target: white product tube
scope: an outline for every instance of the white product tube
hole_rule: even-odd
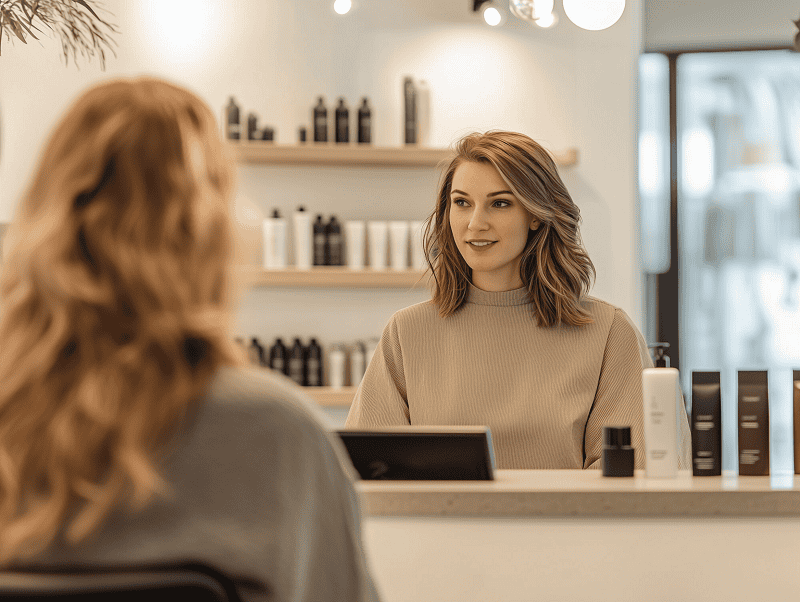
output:
[[[265,218],[262,222],[263,246],[263,265],[264,269],[274,269],[275,232],[275,224],[273,218]]]
[[[679,371],[673,367],[645,368],[642,373],[644,414],[645,470],[646,478],[673,478],[677,476],[678,459],[677,454],[677,406],[679,402]]]
[[[423,239],[423,235],[424,221],[412,221],[410,224],[411,263],[412,269],[421,270],[427,269],[427,265],[424,254]]]
[[[274,269],[282,269],[286,267],[287,263],[287,254],[286,250],[287,244],[287,222],[285,218],[272,218],[273,226],[273,247],[271,255],[272,265],[270,266]]]
[[[409,226],[407,221],[389,221],[389,238],[391,262],[391,268],[394,270],[404,270],[408,268],[408,248]]]
[[[347,251],[347,265],[350,269],[357,270],[363,269],[365,264],[365,233],[366,225],[363,220],[351,220],[345,222],[345,234],[346,238],[345,242]]]
[[[294,264],[297,269],[311,269],[311,264],[312,224],[310,211],[294,211],[293,219],[294,235]]]
[[[329,383],[331,388],[338,389],[344,387],[345,375],[345,354],[341,347],[336,346],[331,348],[328,355],[329,375]]]
[[[371,221],[367,222],[370,268],[374,270],[386,270],[387,246],[387,235],[388,225],[386,221]]]
[[[356,342],[351,349],[350,358],[350,386],[358,386],[362,380],[365,369],[365,351],[363,346],[360,342]]]

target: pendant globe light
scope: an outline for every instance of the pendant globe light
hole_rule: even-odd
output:
[[[569,19],[576,25],[584,29],[595,31],[605,29],[616,23],[624,12],[625,0],[563,0],[564,11]]]

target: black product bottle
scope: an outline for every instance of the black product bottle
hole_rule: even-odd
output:
[[[404,139],[406,144],[417,144],[417,127],[416,104],[416,90],[412,77],[405,77],[403,86],[404,94]]]
[[[341,230],[341,226],[334,215],[332,215],[329,222],[326,226],[325,247],[325,265],[339,266],[343,264],[343,255]]]
[[[371,143],[371,110],[368,105],[368,99],[364,97],[361,106],[358,111],[358,118],[357,139],[358,143],[362,143],[367,144]]]
[[[613,427],[605,426],[603,430],[602,469],[603,476],[616,477],[634,477],[634,449],[631,445],[631,427]]]
[[[335,111],[335,139],[336,143],[349,143],[349,111],[345,104],[345,99],[340,97],[339,104]]]
[[[239,140],[241,131],[240,120],[240,109],[232,95],[226,108],[226,137],[231,140]]]
[[[325,259],[326,237],[326,227],[323,221],[323,216],[319,213],[313,225],[313,265],[318,266],[326,265]]]
[[[288,375],[287,349],[283,343],[281,338],[277,338],[270,350],[269,355],[269,367],[277,371]]]
[[[295,338],[294,343],[289,354],[288,365],[289,367],[288,376],[299,385],[304,385],[305,349],[299,338]]]
[[[327,109],[324,104],[324,100],[322,96],[319,96],[317,105],[313,108],[313,122],[314,142],[327,142],[328,138],[327,134],[328,129],[327,120]]]
[[[252,113],[248,114],[247,137],[248,140],[252,140],[261,139],[260,133],[258,130],[257,121],[258,119],[256,114]]]
[[[310,343],[307,349],[306,362],[305,384],[308,386],[322,386],[323,382],[322,349],[315,338],[311,338]]]
[[[248,356],[251,364],[258,366],[264,366],[264,352],[263,348],[259,343],[257,338],[253,336],[251,344],[248,348]]]

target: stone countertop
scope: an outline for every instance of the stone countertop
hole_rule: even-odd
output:
[[[800,518],[800,475],[742,476],[731,474],[714,477],[693,477],[690,470],[680,471],[675,479],[647,479],[643,470],[636,470],[633,478],[602,477],[602,470],[496,470],[494,481],[358,481],[364,516],[503,517],[773,517],[779,516]]]

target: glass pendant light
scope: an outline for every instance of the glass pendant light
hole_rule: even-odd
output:
[[[616,23],[624,12],[625,0],[563,0],[564,11],[570,20],[576,25],[584,29],[595,31],[605,29]]]

